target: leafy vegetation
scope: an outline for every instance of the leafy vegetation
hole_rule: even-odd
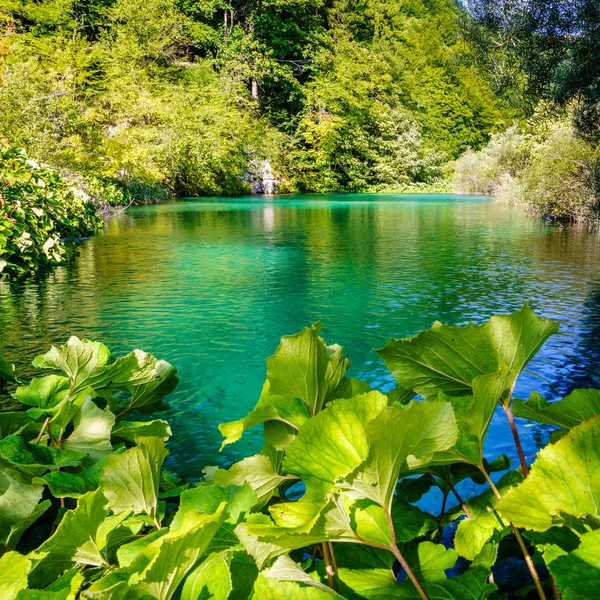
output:
[[[195,485],[162,468],[171,428],[163,419],[136,421],[135,412],[157,411],[177,383],[175,367],[138,350],[116,359],[103,344],[75,338],[34,359],[34,367],[50,373],[24,383],[10,363],[0,360],[0,377],[24,410],[1,413],[0,561],[2,598],[181,599],[217,598],[405,598],[488,599],[514,592],[519,570],[530,574],[518,595],[535,597],[594,598],[600,578],[597,557],[600,481],[597,476],[600,390],[577,390],[562,400],[551,404],[535,393],[526,401],[512,397],[517,377],[559,325],[539,318],[527,305],[514,314],[493,317],[485,324],[453,327],[439,323],[411,338],[390,340],[378,353],[397,381],[397,387],[385,394],[347,375],[350,365],[339,345],[325,345],[318,324],[284,338],[267,363],[267,379],[255,408],[242,419],[220,425],[225,444],[234,443],[249,429],[264,424],[263,451],[225,469],[208,467]],[[513,471],[505,455],[488,462],[484,440],[496,410],[506,413],[521,462]],[[514,416],[556,426],[551,441],[531,465],[524,460]],[[443,498],[439,514],[427,514],[417,504],[431,488],[439,488]],[[489,484],[480,496],[461,498],[459,483],[467,479]],[[502,577],[509,564],[514,576]],[[451,496],[459,503],[449,509]]]
[[[446,176],[442,166],[469,147],[478,148],[503,127],[511,113],[503,100],[498,100],[459,35],[459,10],[451,0],[395,2],[372,0],[360,2],[309,0],[246,0],[224,3],[211,0],[3,0],[0,4],[2,79],[0,86],[0,129],[12,145],[27,148],[31,156],[57,168],[120,181],[135,197],[238,194],[246,191],[267,158],[281,181],[281,191],[352,191],[439,187]]]
[[[69,254],[73,247],[72,242],[77,238],[90,235],[102,225],[96,206],[82,190],[64,180],[56,170],[41,167],[34,162],[27,160],[25,153],[0,144],[0,274],[21,275],[62,262]]]

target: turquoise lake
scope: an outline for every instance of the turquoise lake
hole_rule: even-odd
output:
[[[275,349],[280,338],[320,319],[326,342],[342,344],[353,365],[349,373],[385,391],[394,385],[390,375],[372,350],[390,338],[411,335],[438,319],[453,324],[484,321],[493,314],[517,310],[526,299],[539,314],[561,321],[561,333],[550,340],[519,381],[516,395],[525,396],[535,389],[550,399],[557,399],[575,387],[600,386],[600,236],[581,228],[557,226],[479,197],[423,196],[332,195],[273,198],[192,199],[162,205],[134,208],[109,220],[102,235],[83,241],[76,261],[41,278],[24,282],[0,282],[0,354],[18,363],[22,373],[32,374],[31,358],[72,335],[105,341],[117,355],[139,347],[173,363],[179,369],[180,387],[168,398],[172,409],[163,415],[170,420],[174,432],[167,466],[185,476],[199,477],[205,464],[225,466],[260,448],[260,429],[219,453],[221,439],[217,423],[240,418],[255,405],[265,376],[265,360]],[[491,459],[503,452],[515,457],[512,440],[503,415],[497,414],[485,451]],[[546,440],[550,431],[522,420],[519,424],[529,460]]]

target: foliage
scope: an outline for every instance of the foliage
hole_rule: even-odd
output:
[[[34,162],[27,160],[25,153],[0,144],[0,274],[21,275],[62,262],[68,255],[76,238],[89,235],[101,226],[96,207],[78,188],[64,180],[55,170],[41,167]]]
[[[597,220],[600,213],[600,149],[577,135],[567,114],[561,118],[552,117],[541,122],[533,122],[526,128],[511,127],[506,132],[493,136],[487,146],[478,152],[468,151],[456,162],[454,184],[458,192],[493,194],[506,202],[527,205],[541,214],[574,221],[588,221]]]
[[[1,58],[4,64],[0,89],[0,129],[12,145],[28,148],[29,155],[59,168],[104,181],[118,180],[137,201],[169,195],[228,195],[248,192],[247,174],[253,164],[269,159],[285,190],[342,191],[439,186],[443,180],[442,164],[470,146],[480,147],[509,117],[505,104],[494,97],[484,75],[467,60],[468,48],[459,40],[457,18],[459,11],[450,0],[395,2],[372,0],[361,2],[306,0],[235,1],[230,3],[181,0],[6,0],[0,2]]]
[[[350,365],[339,345],[325,345],[318,323],[282,340],[274,355],[267,360],[267,378],[258,404],[244,419],[220,425],[226,443],[234,443],[248,429],[264,423],[263,451],[226,469],[206,468],[204,478],[194,485],[163,469],[170,428],[165,420],[123,420],[133,410],[156,410],[177,383],[174,367],[138,350],[116,359],[103,344],[75,338],[34,359],[34,367],[51,373],[22,382],[8,362],[0,361],[0,375],[26,412],[1,412],[0,466],[0,531],[3,598],[171,599],[228,598],[445,598],[453,600],[499,598],[503,590],[489,580],[490,573],[525,560],[541,599],[553,589],[565,598],[594,598],[600,578],[597,560],[600,486],[596,437],[600,432],[600,390],[578,390],[552,405],[535,394],[526,402],[511,398],[517,378],[549,336],[559,329],[555,322],[538,318],[527,305],[514,314],[493,317],[485,324],[453,327],[439,323],[411,338],[390,340],[378,353],[399,384],[386,395],[347,375]],[[493,415],[499,407],[508,415],[522,465],[493,480],[491,474],[511,467],[505,456],[491,463],[484,456],[485,438]],[[531,466],[525,461],[513,420],[514,415],[561,427]],[[432,487],[439,487],[444,498],[439,516],[422,511],[417,501]],[[477,497],[462,499],[457,484],[468,478],[490,486]],[[454,544],[440,543],[444,528],[454,523]],[[456,496],[459,506],[447,509],[448,496]]]

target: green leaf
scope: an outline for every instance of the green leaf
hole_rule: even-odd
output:
[[[135,514],[144,513],[151,517],[158,524],[158,489],[160,478],[160,469],[168,453],[162,440],[158,438],[140,438],[139,445],[121,454],[110,456],[108,464],[101,479],[102,487],[111,508],[116,514],[133,510]]]
[[[3,538],[5,550],[12,550],[16,548],[22,536],[30,526],[34,523],[51,507],[51,500],[45,500],[38,504],[32,513],[26,518],[20,521],[10,524],[10,530],[5,538]],[[4,531],[3,527],[0,531]]]
[[[157,530],[138,538],[131,542],[120,546],[117,551],[117,557],[121,568],[126,568],[130,566],[139,555],[141,552],[145,551],[148,546],[168,532],[168,528],[162,528],[164,529]]]
[[[22,590],[18,596],[18,600],[76,600],[79,596],[79,592],[84,582],[84,576],[75,569],[71,569],[58,579],[42,590],[30,589]]]
[[[288,600],[292,598],[295,600],[329,600],[341,597],[331,589],[324,586],[317,587],[317,581],[312,585],[301,584],[289,581],[282,581],[267,576],[261,572],[256,581],[254,587],[254,597],[258,600]]]
[[[59,370],[65,372],[71,383],[71,392],[80,391],[89,386],[86,382],[94,370],[107,364],[110,359],[110,352],[104,344],[87,340],[81,340],[75,336],[71,336],[65,345],[58,347],[53,346],[46,354],[36,357],[33,362],[33,366],[37,368]]]
[[[400,385],[413,390],[427,398],[435,398],[440,391],[450,396],[461,396],[470,394],[473,381],[476,377],[497,372],[503,364],[513,373],[511,387],[516,378],[550,336],[558,331],[558,325],[555,321],[541,319],[525,304],[522,309],[510,315],[493,317],[483,325],[450,326],[436,322],[430,329],[410,338],[389,340],[385,347],[377,351]]]
[[[31,406],[41,409],[52,409],[63,400],[68,394],[70,384],[68,378],[57,375],[49,375],[42,378],[33,378],[28,386],[19,386],[13,396],[22,403]]]
[[[350,569],[341,567],[338,571],[338,577],[341,583],[341,590],[345,597],[367,598],[377,594],[381,590],[388,588],[392,589],[397,586],[397,581],[391,569],[392,568],[377,568],[373,569],[363,568]]]
[[[44,475],[42,478],[36,478],[34,481],[41,484],[46,484],[55,498],[78,498],[90,491],[84,479],[75,474],[63,471],[54,471]]]
[[[61,443],[64,449],[88,454],[95,458],[101,458],[112,451],[112,446],[110,442],[111,433],[115,420],[114,414],[107,408],[100,410],[88,395],[87,395],[80,410],[73,419],[74,429],[70,436]]]
[[[348,399],[339,399],[331,403],[323,410],[304,425],[296,438],[287,449],[283,464],[285,471],[301,477],[309,486],[313,480],[331,487],[338,479],[347,475],[367,458],[369,446],[365,427],[387,406],[387,398],[379,392],[374,391]]]
[[[188,575],[183,586],[181,594],[181,600],[199,600],[203,598],[209,598],[212,600],[227,600],[233,588],[229,563],[226,556],[223,553],[211,555],[193,571]]]
[[[579,547],[566,555],[555,559],[549,565],[549,569],[562,594],[572,593],[581,594],[583,598],[596,599],[600,585],[600,530],[584,533],[581,537],[581,543]]]
[[[308,574],[296,563],[287,555],[278,558],[270,568],[262,572],[260,576],[282,582],[294,582],[315,588],[335,597],[341,597],[332,590],[332,589],[313,578]]]
[[[471,393],[471,382],[478,376],[498,371],[500,365],[498,354],[481,326],[473,325],[451,327],[437,322],[428,330],[424,331],[413,337],[401,339],[390,339],[384,347],[376,351],[399,384],[404,388],[413,390],[426,398],[436,398],[440,391],[450,395],[467,395]]]
[[[183,580],[205,551],[212,538],[218,530],[225,518],[225,504],[213,515],[203,515],[193,512],[187,514],[181,527],[162,536],[154,541],[143,550],[129,567],[131,574],[128,583],[142,595],[147,594],[159,600],[170,600]]]
[[[342,355],[342,347],[335,345],[328,347],[318,335],[322,325],[318,323],[306,328],[299,333],[289,336],[283,336],[279,345],[273,356],[267,359],[267,378],[270,383],[270,393],[303,400],[312,414],[318,413],[322,408],[329,395],[333,392],[342,379],[350,364]]]
[[[559,330],[559,325],[556,321],[539,318],[530,308],[526,302],[522,309],[510,315],[498,315],[491,317],[488,323],[483,326],[493,346],[497,351],[501,362],[511,371],[516,374],[520,373],[536,354],[550,336],[556,334]]]
[[[28,558],[16,552],[6,552],[0,559],[0,572],[2,575],[0,578],[0,597],[3,600],[15,600],[21,590],[27,589],[28,583],[28,574],[31,568],[31,564]]]
[[[529,540],[542,555],[546,563],[549,564],[555,559],[575,550],[579,546],[580,540],[577,534],[566,527],[552,527],[544,532],[526,531],[523,532],[523,536]]]
[[[233,523],[237,524],[250,510],[257,503],[257,497],[250,485],[246,483],[241,487],[235,485],[224,487],[213,485],[204,485],[185,491],[181,494],[180,507],[172,522],[171,528],[175,529],[180,526],[187,512],[191,510],[206,514],[214,514],[222,503],[225,502]]]
[[[340,398],[351,398],[358,395],[367,394],[375,390],[367,383],[354,378],[343,377],[329,398],[332,400]]]
[[[392,519],[396,536],[397,542],[404,543],[411,541],[416,538],[420,537],[437,528],[438,524],[435,519],[415,506],[401,500],[395,499],[392,506]]]
[[[263,527],[272,528],[273,524],[268,515],[259,513],[247,515],[246,522],[238,524],[235,529],[235,534],[242,544],[246,551],[254,560],[259,569],[263,569],[264,566],[274,558],[288,552],[287,548],[275,542],[261,540],[259,536],[249,531],[258,526],[259,530]]]
[[[470,560],[474,560],[494,534],[499,531],[501,535],[509,532],[509,522],[498,514],[498,499],[489,488],[480,495],[465,501],[472,518],[470,519],[463,519],[459,524],[454,538],[455,548],[460,555]],[[498,491],[502,494],[512,486],[524,481],[522,475],[519,471],[511,471],[502,477],[496,484]]]
[[[543,531],[553,526],[563,524],[569,518],[596,517],[600,515],[599,507],[600,499],[600,416],[586,421],[572,429],[569,434],[556,443],[547,447],[540,451],[527,479],[503,497],[497,508],[503,517],[511,521],[517,526],[538,531]]]
[[[386,408],[367,425],[367,433],[370,444],[370,449],[368,457],[350,484],[352,491],[360,496],[374,500],[389,511],[400,471],[407,463],[409,467],[425,465],[436,452],[448,449],[455,444],[458,432],[451,405],[443,402],[412,402],[407,408]]]
[[[119,421],[112,429],[112,436],[117,438],[126,440],[131,442],[135,442],[136,438],[145,437],[155,437],[160,438],[166,441],[172,434],[170,426],[168,422],[164,420],[155,420],[151,421],[143,422]]]
[[[28,521],[36,513],[43,491],[43,487],[32,483],[31,476],[23,473],[15,466],[0,458],[0,540],[6,544],[10,540],[15,528],[19,528],[20,524]]]
[[[128,408],[146,411],[153,411],[162,407],[162,400],[176,388],[179,380],[176,375],[177,369],[166,361],[158,359],[137,349],[135,352],[139,365],[139,371],[133,375],[131,382],[135,385],[130,386],[132,396]]]
[[[273,493],[279,486],[284,481],[291,479],[290,477],[280,475],[274,468],[269,457],[259,454],[254,456],[248,457],[233,465],[227,470],[218,470],[215,472],[214,479],[215,484],[221,487],[226,487],[230,485],[235,485],[241,487],[246,483],[250,485],[256,494],[257,498],[257,506],[261,506],[269,500]]]
[[[76,565],[102,566],[106,563],[102,551],[106,542],[106,537],[102,529],[102,525],[109,513],[106,499],[100,489],[80,497],[76,509],[66,512],[55,533],[42,544],[36,551],[36,556],[41,557],[36,562],[30,576],[30,583],[32,587],[41,588],[53,581],[64,571]]]
[[[505,368],[496,373],[476,377],[472,382],[473,396],[453,397],[449,399],[454,411],[459,431],[458,441],[450,453],[457,455],[461,459],[474,464],[483,466],[484,460],[483,446],[488,429],[497,406],[509,384],[512,373]]]
[[[442,545],[425,541],[405,552],[405,557],[417,578],[421,581],[436,581],[446,579],[445,570],[453,568],[458,558],[458,553],[453,549],[447,549]]]
[[[23,467],[38,467],[42,468],[42,472],[46,469],[58,469],[64,467],[75,466],[79,465],[84,454],[67,449],[59,449],[43,446],[28,442],[19,436],[10,436],[0,440],[0,457],[13,464]]]
[[[570,429],[584,421],[600,414],[600,390],[588,389],[577,389],[559,401],[551,403],[547,401],[536,392],[532,393],[527,402],[516,398],[513,403],[513,412],[515,416],[543,423]]]
[[[240,439],[244,432],[260,424],[273,420],[289,424],[296,430],[311,417],[307,404],[301,399],[282,396],[270,393],[270,381],[266,381],[263,387],[260,398],[255,408],[242,419],[235,421],[219,424],[219,430],[225,438],[220,449],[229,444],[233,443]]]
[[[40,430],[42,424],[34,422],[30,416],[25,412],[20,411],[18,412],[0,412],[0,437],[6,437],[13,434],[18,435],[28,440],[35,438]]]

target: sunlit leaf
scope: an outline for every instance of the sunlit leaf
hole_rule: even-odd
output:
[[[0,597],[4,600],[16,600],[20,591],[26,589],[28,585],[28,574],[31,568],[31,564],[28,558],[16,552],[6,552],[0,559]]]
[[[527,479],[508,493],[497,506],[498,510],[503,517],[514,522],[517,526],[538,531],[542,531],[565,522],[567,516],[578,518],[585,516],[598,517],[600,513],[600,415],[573,428],[570,433],[554,444],[548,446],[540,451]]]
[[[584,421],[600,414],[600,390],[590,389],[577,389],[559,401],[551,403],[547,401],[536,392],[532,393],[527,402],[516,398],[513,403],[513,412],[515,416],[524,418],[543,423],[570,429]]]
[[[158,518],[158,489],[160,478],[160,468],[168,453],[162,440],[158,438],[140,438],[139,445],[124,452],[110,457],[101,480],[103,490],[109,502],[111,509],[116,513],[126,512],[132,509],[136,514],[145,513],[156,522]]]
[[[212,600],[227,600],[233,588],[229,564],[227,558],[222,554],[212,554],[193,571],[187,576],[181,592],[181,600],[199,600],[206,597]]]
[[[270,393],[303,400],[309,408],[311,414],[315,414],[321,410],[329,394],[333,392],[346,373],[349,363],[342,355],[342,348],[336,345],[327,346],[319,336],[321,325],[318,323],[294,335],[282,336],[280,344],[273,356],[267,359],[267,378],[270,383]]]

